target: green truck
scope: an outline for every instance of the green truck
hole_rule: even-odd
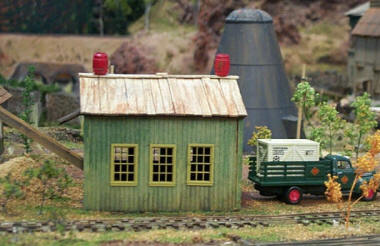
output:
[[[324,183],[327,179],[327,175],[338,176],[338,181],[341,185],[343,195],[349,193],[351,187],[355,177],[355,169],[353,168],[349,159],[345,157],[336,155],[329,155],[316,161],[281,161],[279,157],[275,156],[271,161],[259,160],[254,156],[250,157],[250,169],[248,178],[254,183],[254,187],[264,196],[273,196],[275,195],[290,204],[298,204],[302,199],[304,194],[323,195],[326,189]],[[367,181],[373,177],[373,173],[367,173],[359,180],[354,189],[355,195],[361,195],[360,185],[365,180]],[[370,191],[367,197],[362,198],[366,201],[373,201],[376,197],[376,191]],[[281,154],[278,147],[276,154]]]

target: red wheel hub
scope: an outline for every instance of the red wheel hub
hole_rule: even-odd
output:
[[[292,202],[297,202],[300,198],[301,194],[299,193],[301,192],[295,189],[293,191],[292,189],[289,193],[289,200]]]
[[[365,197],[368,199],[372,199],[374,195],[374,191],[372,189],[368,191],[368,195]]]

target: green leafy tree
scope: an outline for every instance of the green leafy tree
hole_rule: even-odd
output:
[[[310,121],[311,113],[311,108],[315,106],[316,104],[316,94],[314,89],[310,86],[309,82],[305,81],[298,84],[295,92],[291,100],[297,105],[298,109],[298,113],[297,134],[297,138],[300,138],[300,134],[303,118],[305,118],[307,122],[311,125]]]
[[[24,195],[21,188],[22,187],[20,183],[16,181],[11,179],[11,175],[8,173],[4,178],[0,178],[0,187],[1,193],[0,202],[2,209],[3,213],[7,213],[7,206],[8,202],[12,199],[16,199],[20,198]]]
[[[340,133],[339,131],[344,127],[345,121],[340,118],[335,108],[327,103],[324,103],[319,107],[318,116],[320,122],[319,126],[312,129],[311,136],[312,140],[318,141],[321,145],[321,149],[327,147],[329,154],[332,154],[332,148],[334,144]]]
[[[128,32],[128,28],[129,24],[136,20],[144,14],[145,5],[145,1],[137,0],[104,0],[103,6],[104,10],[104,33],[113,34],[111,33],[125,34]]]
[[[24,85],[22,93],[22,103],[24,108],[20,115],[19,115],[21,119],[30,124],[32,124],[33,123],[31,118],[33,102],[32,95],[32,91],[33,93],[35,83],[34,78],[34,67],[30,66],[28,70],[28,73],[24,81]],[[32,140],[28,138],[24,135],[22,135],[23,142],[24,144],[24,148],[26,153],[30,153],[31,151],[31,146]]]
[[[350,122],[346,122],[343,129],[344,129],[344,136],[346,140],[346,142],[344,148],[344,154],[347,156],[352,157],[352,155],[355,150],[356,143],[358,136],[358,132],[356,127],[355,124],[354,124]]]
[[[42,188],[38,192],[40,193],[41,197],[39,214],[42,214],[43,208],[47,199],[51,199],[55,198],[60,197],[69,186],[72,180],[68,175],[64,168],[58,168],[56,164],[50,160],[46,160],[41,167],[37,168],[30,168],[25,171],[24,175],[28,177],[28,182],[33,178],[37,179],[42,183]]]
[[[258,141],[258,139],[269,139],[272,137],[272,133],[270,129],[266,126],[256,126],[254,132],[253,132],[251,137],[248,141],[248,145],[252,146],[255,149],[257,145]]]
[[[354,102],[351,104],[354,109],[355,118],[354,123],[354,127],[351,127],[352,132],[346,132],[346,136],[351,139],[356,143],[354,144],[356,155],[357,160],[359,153],[361,149],[362,141],[377,125],[375,113],[370,110],[371,100],[368,94],[364,93],[362,96],[356,97]]]

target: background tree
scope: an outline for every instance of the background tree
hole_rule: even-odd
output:
[[[355,118],[354,122],[354,126],[352,129],[355,133],[351,133],[352,137],[356,138],[355,150],[356,154],[356,160],[358,157],[360,151],[362,147],[362,139],[369,133],[377,126],[376,116],[375,113],[370,110],[371,100],[368,94],[364,93],[362,96],[356,97],[354,102],[351,104],[354,109]]]
[[[298,84],[295,92],[292,98],[290,99],[297,105],[298,109],[297,133],[297,138],[300,138],[303,119],[304,117],[310,124],[310,120],[311,114],[310,110],[314,105],[315,107],[315,98],[316,94],[314,89],[310,86],[309,82],[305,81]]]
[[[151,9],[152,5],[157,1],[153,0],[144,0],[145,4],[144,19],[144,29],[145,31],[149,31],[150,29],[150,17]]]
[[[127,34],[129,24],[141,17],[144,13],[144,1],[140,0],[61,0],[2,0],[0,3],[0,9],[2,12],[0,16],[0,32],[41,33],[63,33],[67,34],[71,33],[78,34],[97,33],[104,34]]]
[[[31,117],[33,109],[32,108],[33,104],[32,93],[33,92],[35,83],[34,78],[34,67],[29,67],[28,73],[24,81],[24,85],[22,93],[22,103],[24,108],[22,112],[20,113],[19,117],[26,122],[30,124],[32,124],[33,123]],[[32,140],[28,138],[24,135],[22,134],[21,136],[23,140],[25,152],[30,154],[31,150],[31,146]]]
[[[266,126],[255,126],[255,129],[251,137],[248,141],[248,145],[252,146],[255,152],[257,144],[258,143],[258,139],[269,139],[272,137],[272,133],[270,129]]]
[[[320,142],[322,148],[326,147],[330,154],[332,154],[332,148],[340,132],[344,125],[345,121],[340,118],[336,109],[332,106],[326,103],[322,103],[318,111],[318,118],[320,122],[320,125],[312,129],[311,134],[311,139]]]
[[[145,8],[145,2],[140,0],[105,0],[103,5],[104,9],[104,34],[111,34],[115,33],[120,34],[128,34],[128,28],[129,24],[136,20],[144,14]]]

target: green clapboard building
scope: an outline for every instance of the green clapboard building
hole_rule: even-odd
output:
[[[105,76],[96,76],[92,74],[80,74],[80,90],[81,112],[84,116],[84,140],[85,144],[84,157],[85,186],[84,205],[86,209],[112,211],[176,211],[215,210],[226,211],[240,208],[240,183],[241,177],[243,118],[247,115],[237,83],[238,76],[219,77],[212,75],[195,76],[158,74],[154,75],[129,75],[109,74]]]

